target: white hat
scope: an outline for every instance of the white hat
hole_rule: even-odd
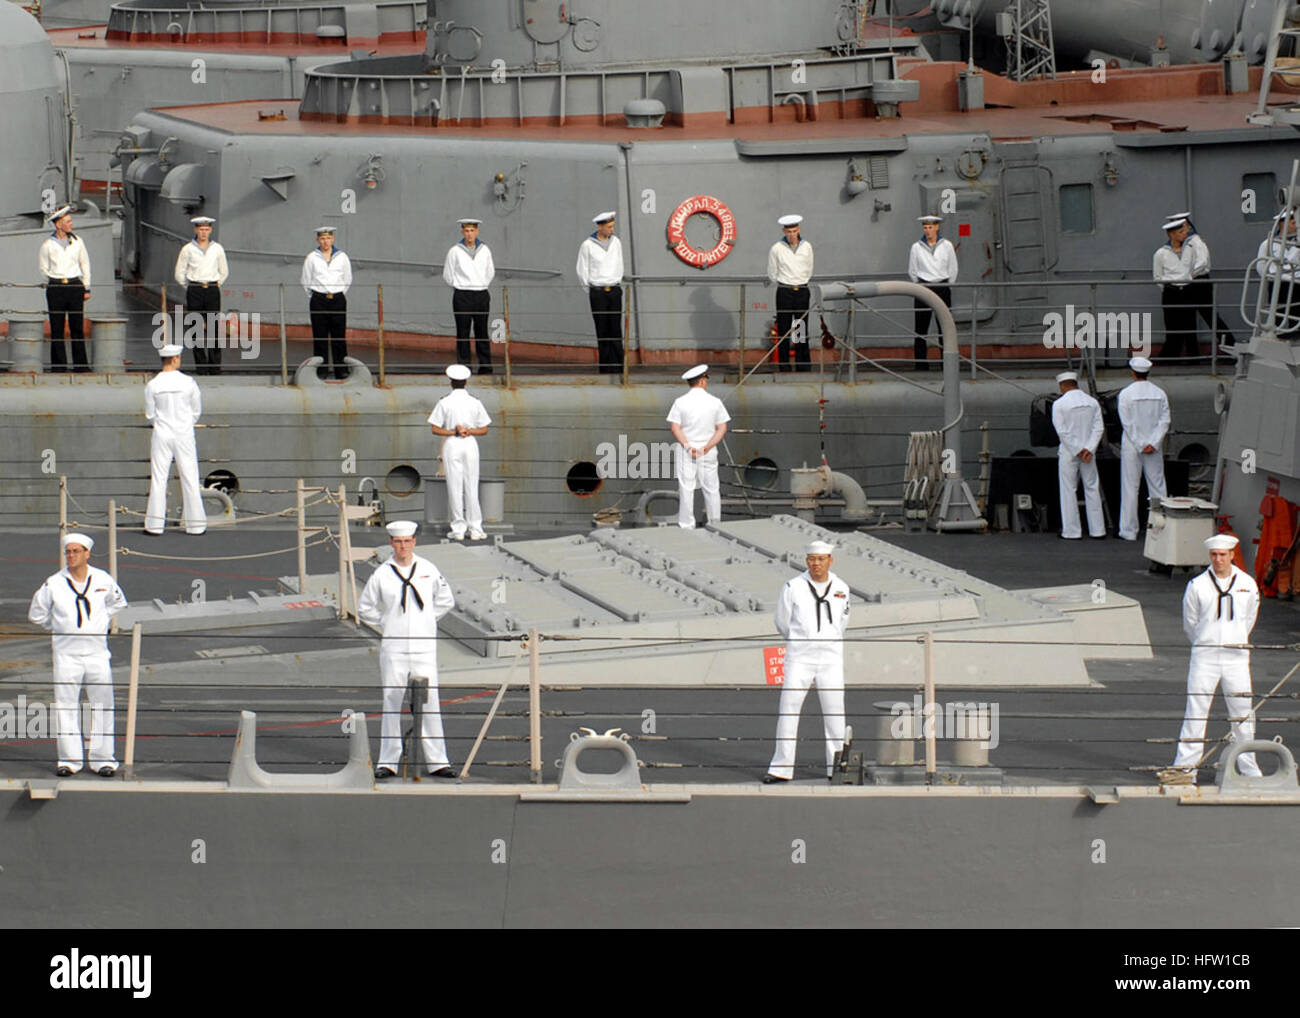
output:
[[[816,540],[809,543],[805,549],[805,555],[829,555],[834,551],[834,546],[824,541]]]
[[[196,226],[207,225],[212,226],[216,221],[214,218],[205,216],[192,217],[190,221],[192,225]]]
[[[169,344],[160,347],[158,353],[161,358],[169,358],[183,355],[183,347],[178,344]]]
[[[783,227],[787,227],[799,225],[803,220],[803,216],[796,214],[787,214],[778,218],[777,223]]]
[[[1066,371],[1055,376],[1055,380],[1058,384],[1063,382],[1070,381],[1077,382],[1078,376],[1076,372],[1072,371]]]
[[[462,218],[457,220],[458,225],[462,226],[469,225],[480,226],[482,221],[483,220],[475,218]]]
[[[599,225],[614,220],[616,215],[614,211],[601,212],[593,218],[592,222]]]
[[[92,550],[94,545],[94,540],[84,534],[73,532],[63,536],[61,540],[61,548],[66,548],[67,545],[74,543],[83,546],[88,551]]]
[[[1295,210],[1282,209],[1272,219],[1276,221],[1295,216]]]
[[[1230,550],[1234,549],[1238,546],[1239,540],[1236,536],[1228,534],[1220,534],[1209,538],[1204,541],[1204,545],[1207,550]]]
[[[327,234],[334,235],[336,231],[335,227],[326,225],[315,228],[315,234],[318,235]]]
[[[924,215],[917,217],[918,221],[922,223],[940,223],[943,221],[943,217],[931,214],[929,215]]]
[[[1135,372],[1142,374],[1150,372],[1153,366],[1152,362],[1147,358],[1140,356],[1135,356],[1128,361],[1128,366]]]
[[[445,373],[449,379],[464,381],[469,379],[472,373],[469,367],[461,364],[453,364],[445,369]]]
[[[416,522],[403,520],[401,521],[395,521],[387,524],[386,529],[390,537],[399,538],[413,537],[416,532],[417,526]]]
[[[50,214],[48,218],[49,222],[53,223],[65,216],[71,214],[74,210],[73,204],[65,204]]]
[[[681,375],[682,380],[690,381],[702,375],[708,374],[708,367],[706,364],[700,364],[689,369]]]
[[[1170,231],[1178,228],[1186,224],[1187,220],[1185,216],[1168,218],[1162,225],[1161,229],[1165,231]]]

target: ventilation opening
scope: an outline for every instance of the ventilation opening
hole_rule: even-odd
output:
[[[420,475],[415,468],[409,465],[399,465],[388,472],[385,481],[385,488],[388,493],[397,497],[406,497],[418,490],[420,482]]]
[[[572,494],[582,497],[590,496],[600,488],[602,481],[597,471],[596,464],[588,461],[582,461],[573,465],[566,474],[565,482],[568,489]]]
[[[749,487],[761,489],[769,489],[775,486],[779,478],[779,471],[775,462],[767,457],[756,457],[748,462],[743,469],[743,483]]]
[[[237,494],[240,489],[238,478],[233,472],[226,470],[217,470],[208,474],[204,479],[203,487],[219,489],[229,496]]]

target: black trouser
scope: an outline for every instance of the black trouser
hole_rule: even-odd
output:
[[[477,353],[479,374],[492,374],[491,345],[488,329],[488,314],[490,306],[490,293],[486,290],[479,291],[455,289],[453,293],[453,311],[455,319],[457,339],[457,358],[459,363],[469,367],[471,360],[471,346],[469,340],[472,328]]]
[[[1199,356],[1199,346],[1196,335],[1196,309],[1191,299],[1192,287],[1167,284],[1163,288],[1161,301],[1165,338],[1161,349],[1155,356],[1161,359]]]
[[[186,288],[185,311],[186,319],[192,312],[203,316],[202,335],[194,340],[193,353],[197,375],[216,375],[221,373],[222,351],[214,334],[216,330],[216,316],[221,310],[220,285],[214,282],[209,284],[189,283]],[[187,322],[185,332],[190,328]],[[182,342],[178,336],[177,342]]]
[[[329,367],[332,353],[334,378],[339,379],[346,378],[347,372],[344,361],[347,354],[346,345],[346,296],[342,293],[334,294],[312,291],[309,308],[313,339],[313,356],[321,357],[325,368]]]
[[[785,372],[790,371],[790,358],[792,345],[795,370],[802,372],[810,371],[811,366],[808,329],[809,290],[806,285],[795,286],[779,285],[776,294],[776,324],[779,341],[776,356],[778,370]],[[798,342],[791,342],[791,332],[797,327],[802,333]]]
[[[621,374],[623,366],[623,345],[621,321],[622,307],[622,286],[589,286],[589,301],[595,327],[599,354],[599,373]]]
[[[914,358],[918,370],[928,370],[928,346],[926,339],[929,329],[933,312],[931,307],[918,298],[914,298]],[[947,307],[951,308],[951,288],[946,285],[939,285],[922,280],[920,283],[933,291]]]
[[[75,371],[89,371],[84,339],[84,286],[80,277],[66,280],[48,280],[46,290],[47,308],[49,313],[51,344],[50,360],[52,372],[66,372],[67,354],[64,341],[65,319],[70,333],[72,359]]]
[[[1211,331],[1212,342],[1223,342],[1229,345],[1235,344],[1235,337],[1221,316],[1213,313],[1213,286],[1209,280],[1203,278],[1194,281],[1187,286],[1185,291],[1188,297],[1188,303],[1194,307],[1195,312]]]

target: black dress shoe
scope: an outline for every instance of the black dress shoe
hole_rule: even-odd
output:
[[[776,784],[788,782],[790,779],[779,777],[769,773],[764,776],[762,780],[762,784]]]
[[[376,780],[387,780],[396,777],[396,771],[391,768],[382,766],[375,769],[374,776]]]
[[[436,770],[432,770],[428,772],[429,776],[438,778],[451,779],[457,777],[457,772],[449,766],[445,766]]]
[[[64,766],[59,766],[56,771],[56,776],[61,777],[69,777],[73,776],[74,772],[71,768]]]
[[[97,770],[97,774],[102,777],[113,777],[116,773],[115,768],[105,765]]]

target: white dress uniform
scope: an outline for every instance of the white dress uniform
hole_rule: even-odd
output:
[[[787,639],[783,683],[776,734],[776,748],[768,770],[771,775],[788,780],[793,777],[799,719],[802,705],[810,686],[816,685],[823,715],[827,771],[830,775],[835,753],[843,748],[845,721],[842,639],[849,619],[850,597],[848,586],[831,571],[825,584],[814,584],[807,570],[784,584],[777,604],[775,622],[777,629]]]
[[[1102,414],[1098,402],[1080,389],[1074,388],[1061,395],[1052,405],[1052,421],[1060,440],[1058,452],[1058,475],[1062,536],[1070,539],[1082,537],[1076,494],[1079,480],[1082,476],[1090,536],[1105,537],[1105,524],[1095,454],[1103,434]],[[1094,453],[1093,459],[1086,463],[1078,457],[1084,448]]]
[[[197,461],[194,426],[201,414],[201,398],[199,388],[192,378],[178,370],[160,372],[145,386],[145,416],[154,424],[151,445],[151,479],[144,527],[150,533],[163,534],[165,526],[167,485],[174,457],[183,493],[183,521],[187,534],[198,535],[206,531],[206,515],[202,500]]]
[[[1232,724],[1233,739],[1247,741],[1254,738],[1255,730],[1251,707],[1250,651],[1230,646],[1248,643],[1259,613],[1259,596],[1256,582],[1246,573],[1233,565],[1231,577],[1220,581],[1210,568],[1188,582],[1183,601],[1183,628],[1192,645],[1189,667],[1186,709],[1174,767],[1194,767],[1205,753],[1204,739],[1210,707],[1216,689],[1221,681],[1226,705]],[[1254,754],[1244,754],[1238,758],[1240,772],[1249,775],[1260,775]]]
[[[1150,496],[1164,497],[1167,492],[1164,474],[1162,444],[1171,422],[1169,403],[1164,391],[1147,380],[1137,380],[1124,388],[1118,396],[1118,413],[1123,426],[1122,455],[1122,486],[1119,534],[1121,538],[1135,541],[1138,535],[1138,495],[1140,479],[1145,474]],[[1155,450],[1149,454],[1142,451],[1148,444]]]
[[[118,766],[114,753],[114,703],[110,657],[106,639],[112,616],[128,606],[126,598],[109,573],[88,565],[86,579],[77,583],[66,568],[49,577],[35,593],[29,609],[28,620],[52,632],[53,670],[55,704],[54,719],[57,734],[59,765],[76,772],[83,767],[83,747],[79,713],[82,685],[93,708],[89,757],[91,770]]]
[[[717,447],[694,459],[679,442],[675,446],[675,462],[679,491],[678,525],[686,529],[695,528],[694,493],[697,486],[703,489],[708,522],[718,522],[721,518],[721,506]],[[695,386],[674,401],[666,420],[680,425],[683,434],[692,447],[703,447],[713,437],[718,425],[729,421],[731,417],[722,401],[699,386]]]
[[[479,495],[479,451],[475,436],[452,436],[444,437],[441,454],[445,470],[450,516],[450,533],[456,540],[465,537],[467,527],[471,538],[483,538],[483,521]],[[428,418],[427,423],[452,430],[460,426],[471,428],[488,427],[492,421],[483,404],[464,389],[455,389],[440,400]]]
[[[174,276],[178,284],[185,285],[194,284],[223,285],[230,275],[224,248],[217,241],[209,241],[206,251],[195,241],[190,241],[182,246],[175,265]]]
[[[396,770],[401,757],[401,704],[411,677],[428,678],[429,692],[423,714],[422,746],[426,764],[430,772],[449,765],[444,739],[437,679],[437,621],[454,607],[454,596],[446,580],[432,563],[416,554],[405,568],[391,559],[380,566],[368,580],[358,603],[358,615],[363,622],[380,627],[383,635],[380,658],[383,704],[379,766]]]
[[[608,241],[603,243],[594,234],[584,239],[580,246],[575,271],[580,284],[585,289],[595,286],[603,287],[621,285],[624,273],[624,266],[621,244],[617,236],[611,236]]]
[[[922,283],[929,286],[955,283],[958,276],[958,262],[954,247],[948,239],[940,237],[932,248],[924,239],[917,240],[911,247],[909,253],[908,276],[911,281]]]

